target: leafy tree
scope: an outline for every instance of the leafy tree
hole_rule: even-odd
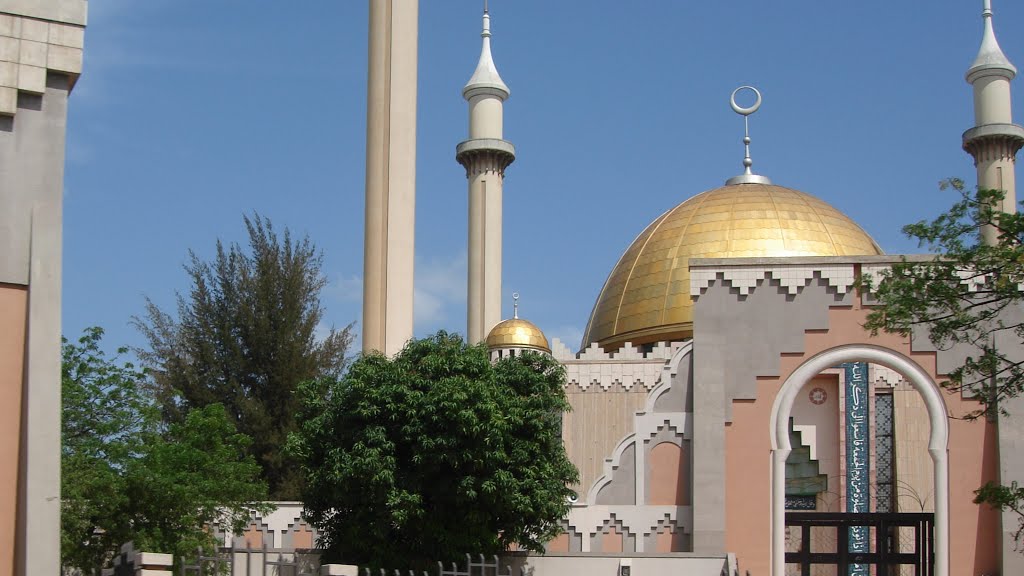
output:
[[[349,326],[339,331],[331,328],[321,339],[317,333],[323,314],[319,296],[327,281],[321,271],[322,255],[307,237],[295,241],[287,229],[280,238],[268,220],[258,215],[244,218],[249,240],[248,251],[233,243],[227,247],[218,240],[214,260],[206,263],[190,250],[185,270],[192,284],[187,295],[178,295],[176,319],[147,299],[145,316],[134,321],[148,341],[149,348],[137,352],[152,374],[165,418],[172,422],[181,422],[190,410],[216,403],[223,404],[240,431],[254,440],[247,451],[257,458],[274,499],[297,499],[300,479],[294,465],[286,460],[282,450],[288,434],[295,429],[296,399],[293,395],[299,383],[310,379],[338,377],[346,362],[345,354],[352,339]]]
[[[213,545],[212,536],[203,527],[216,521],[227,522],[240,531],[251,509],[265,510],[266,486],[259,478],[260,467],[244,451],[249,439],[238,433],[222,406],[214,404],[190,413],[183,422],[163,427],[158,406],[148,394],[145,373],[117,356],[110,358],[101,351],[102,328],[89,328],[76,344],[63,340],[62,504],[62,565],[91,574],[108,563],[123,543],[132,540],[142,547],[179,554]]]
[[[949,390],[968,392],[980,402],[981,408],[965,417],[972,419],[984,416],[1009,415],[1005,405],[1024,391],[1024,358],[1014,352],[1024,345],[1024,292],[1021,288],[1024,278],[1024,215],[996,210],[1005,195],[1000,191],[982,190],[972,193],[959,178],[942,182],[941,188],[957,191],[961,198],[947,211],[934,219],[905,226],[904,232],[936,255],[925,261],[902,261],[892,266],[874,287],[870,278],[859,279],[860,288],[870,288],[881,305],[868,314],[866,325],[874,334],[881,330],[909,336],[913,333],[925,334],[940,348],[960,347],[972,351],[943,384]],[[1014,482],[1010,487],[990,483],[976,491],[975,503],[987,503],[998,509],[1016,512],[1021,522],[1016,537],[1019,542],[1024,534],[1024,491]],[[996,242],[982,242],[982,230],[987,228],[995,232]]]
[[[133,540],[138,548],[171,553],[180,558],[194,554],[197,548],[211,549],[215,542],[211,533],[204,528],[218,521],[238,534],[249,523],[251,510],[268,513],[273,507],[264,502],[267,497],[267,486],[260,478],[261,469],[252,457],[244,454],[250,442],[248,437],[238,432],[221,404],[211,404],[188,412],[183,422],[171,424],[166,433],[150,442],[142,456],[126,469],[126,492],[131,505],[128,514]]]
[[[62,564],[86,569],[102,567],[113,552],[131,536],[123,514],[129,507],[124,471],[132,460],[139,457],[145,446],[145,439],[155,433],[158,413],[143,391],[145,375],[130,363],[120,363],[117,357],[107,358],[100,347],[103,330],[90,327],[75,344],[63,339],[62,390],[63,410],[62,431],[61,512]]]
[[[905,226],[903,232],[937,255],[933,260],[897,262],[871,290],[882,305],[869,314],[866,327],[875,332],[881,330],[908,335],[917,328],[923,328],[936,345],[943,347],[964,345],[977,352],[949,374],[948,387],[954,391],[969,391],[981,402],[982,408],[970,417],[998,411],[1001,400],[1018,396],[1024,389],[1024,358],[1013,357],[997,346],[997,339],[1008,335],[1018,342],[1024,342],[1024,319],[1013,312],[1024,300],[1020,285],[1024,280],[1024,217],[1016,213],[1005,213],[993,209],[1004,196],[1000,191],[982,190],[973,195],[960,180],[952,179],[943,183],[942,189],[952,188],[962,197],[950,210],[934,219]],[[980,241],[981,230],[989,225],[998,232],[998,241],[990,246]]]
[[[514,543],[529,550],[543,551],[543,544],[559,533],[559,522],[568,511],[569,486],[579,479],[561,444],[560,415],[570,408],[564,396],[564,369],[552,357],[529,352],[491,364],[486,348],[468,345],[458,336],[441,333],[409,343],[393,360],[375,353],[358,358],[341,381],[321,380],[303,385],[299,432],[290,436],[290,449],[301,458],[306,484],[303,498],[306,516],[321,532],[320,546],[329,560],[380,566],[428,566],[431,562],[458,559],[465,553],[499,554]]]

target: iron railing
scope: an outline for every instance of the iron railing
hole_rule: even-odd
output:
[[[848,574],[851,565],[867,565],[875,567],[874,574],[883,575],[904,565],[914,566],[914,576],[932,576],[934,564],[934,513],[832,513],[792,512],[786,514],[785,522],[788,530],[792,528],[799,529],[799,550],[786,552],[785,559],[787,565],[799,564],[801,576],[812,576],[812,565],[830,565],[838,567],[837,573],[843,576]],[[850,550],[850,531],[857,528],[868,531],[874,538],[868,538],[868,551]],[[901,531],[913,530],[913,538],[902,538]]]

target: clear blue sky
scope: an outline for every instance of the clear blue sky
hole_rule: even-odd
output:
[[[901,225],[937,213],[955,200],[936,183],[949,175],[975,181],[972,161],[960,148],[960,135],[973,124],[971,92],[963,77],[981,42],[981,0],[913,2],[711,1],[491,0],[494,57],[512,96],[506,104],[505,137],[516,145],[519,157],[506,173],[504,291],[522,293],[521,312],[552,336],[577,344],[597,294],[620,254],[646,225],[663,211],[741,171],[742,121],[728,107],[728,95],[739,84],[755,84],[764,93],[764,106],[752,120],[754,167],[778,184],[816,194],[856,220],[890,253],[918,251],[900,232]],[[66,178],[63,324],[69,337],[94,324],[106,327],[108,346],[142,343],[129,319],[142,311],[145,296],[172,310],[175,292],[189,288],[181,267],[190,248],[208,258],[216,240],[245,241],[242,214],[256,211],[314,240],[325,255],[327,321],[339,327],[360,319],[364,174],[367,1],[363,0],[246,1],[242,0],[91,0],[84,73],[71,97]],[[442,328],[465,332],[466,179],[453,150],[467,135],[467,111],[459,92],[478,61],[481,1],[421,0],[416,254],[417,336]],[[1011,60],[1024,67],[1024,3],[996,0],[996,26],[1004,50]],[[1015,100],[1020,122],[1024,84],[1017,82]]]

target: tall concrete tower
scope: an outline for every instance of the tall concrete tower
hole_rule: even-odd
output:
[[[369,64],[367,110],[366,184],[362,348],[364,352],[379,351],[391,357],[413,336],[416,134],[418,11],[418,0],[369,0]]]
[[[1015,175],[1015,156],[1024,144],[1024,128],[1013,123],[1010,84],[1018,71],[1001,50],[994,31],[991,0],[983,0],[984,31],[979,53],[966,74],[966,81],[972,85],[974,94],[975,126],[963,134],[963,148],[973,156],[977,171],[977,180],[979,188],[1001,190],[1006,193],[1000,211],[1016,213]],[[997,418],[1000,480],[1004,485],[1024,478],[1024,460],[1020,456],[1024,451],[1024,396],[1002,400],[999,407],[1011,415],[998,414]],[[1015,512],[1002,512],[1001,574],[1024,574],[1024,556],[1016,550],[1014,534],[1018,525]],[[999,233],[992,227],[982,230],[982,240],[989,244],[996,244]]]
[[[966,74],[966,81],[973,86],[974,98],[975,126],[963,134],[963,148],[973,156],[977,171],[977,183],[980,188],[1005,191],[1005,197],[999,209],[1005,212],[1016,212],[1015,177],[1015,156],[1024,143],[1024,128],[1013,123],[1010,84],[1018,71],[1001,50],[994,31],[991,0],[983,0],[984,33],[979,53]],[[982,231],[983,241],[992,244],[996,242],[997,232],[992,227]]]
[[[69,94],[80,73],[87,6],[86,0],[0,0],[0,576],[60,574],[61,343],[62,198],[67,113]]]
[[[483,18],[482,50],[475,72],[463,89],[463,95],[469,104],[469,139],[459,144],[456,150],[456,160],[466,168],[469,191],[468,277],[468,341],[473,344],[483,341],[491,328],[501,321],[502,263],[502,206],[504,169],[515,160],[515,146],[503,139],[503,104],[511,93],[502,80],[493,61],[490,44],[490,16],[485,6]]]

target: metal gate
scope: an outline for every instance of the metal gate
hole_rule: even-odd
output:
[[[932,576],[934,565],[934,513],[836,513],[792,512],[786,514],[788,541],[785,558],[788,574],[792,565],[799,565],[799,576],[811,576],[813,565],[835,565],[840,576],[850,575],[850,567],[856,565],[874,566],[872,573],[881,576],[892,573],[899,574],[899,566],[913,566],[915,576]],[[868,551],[851,550],[851,529],[867,531]],[[799,543],[792,542],[798,535]]]
[[[265,548],[253,549],[221,548],[216,554],[208,555],[199,550],[192,562],[182,562],[178,572],[179,576],[316,576],[319,571],[319,554],[315,551],[301,551]]]

